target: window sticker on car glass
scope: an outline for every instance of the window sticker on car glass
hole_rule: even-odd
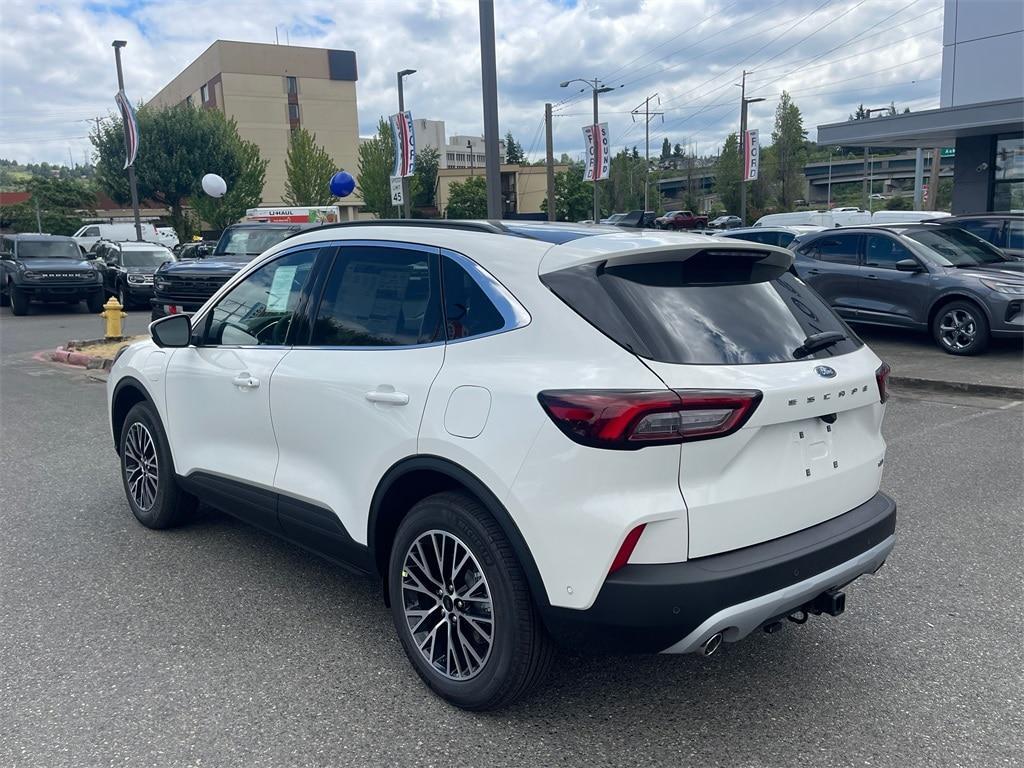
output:
[[[287,310],[295,275],[297,270],[297,265],[291,266],[281,266],[276,269],[268,295],[266,306],[267,311],[274,312],[282,312]]]

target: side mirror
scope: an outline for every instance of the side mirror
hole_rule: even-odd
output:
[[[896,262],[895,266],[898,271],[909,272],[917,272],[921,271],[921,267],[916,260],[908,258],[909,259],[902,259]]]
[[[150,333],[157,346],[163,348],[181,348],[189,346],[192,330],[190,316],[182,314],[175,314],[158,319],[150,324]]]

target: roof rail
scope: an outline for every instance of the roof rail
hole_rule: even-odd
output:
[[[396,226],[419,227],[476,231],[497,234],[508,234],[507,228],[497,221],[454,220],[440,219],[375,219],[371,220],[349,221],[322,225],[319,229],[376,226]]]

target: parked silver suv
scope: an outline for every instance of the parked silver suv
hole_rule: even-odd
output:
[[[970,355],[986,350],[991,337],[1024,337],[1024,262],[1007,259],[997,248],[964,230],[927,223],[837,228],[797,238],[790,246],[796,253],[794,268],[803,279],[818,291],[846,321],[929,330],[938,345],[949,354]]]

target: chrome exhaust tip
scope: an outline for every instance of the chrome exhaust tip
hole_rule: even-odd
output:
[[[718,632],[711,636],[702,644],[701,649],[704,656],[711,656],[719,650],[723,639],[722,633]]]

